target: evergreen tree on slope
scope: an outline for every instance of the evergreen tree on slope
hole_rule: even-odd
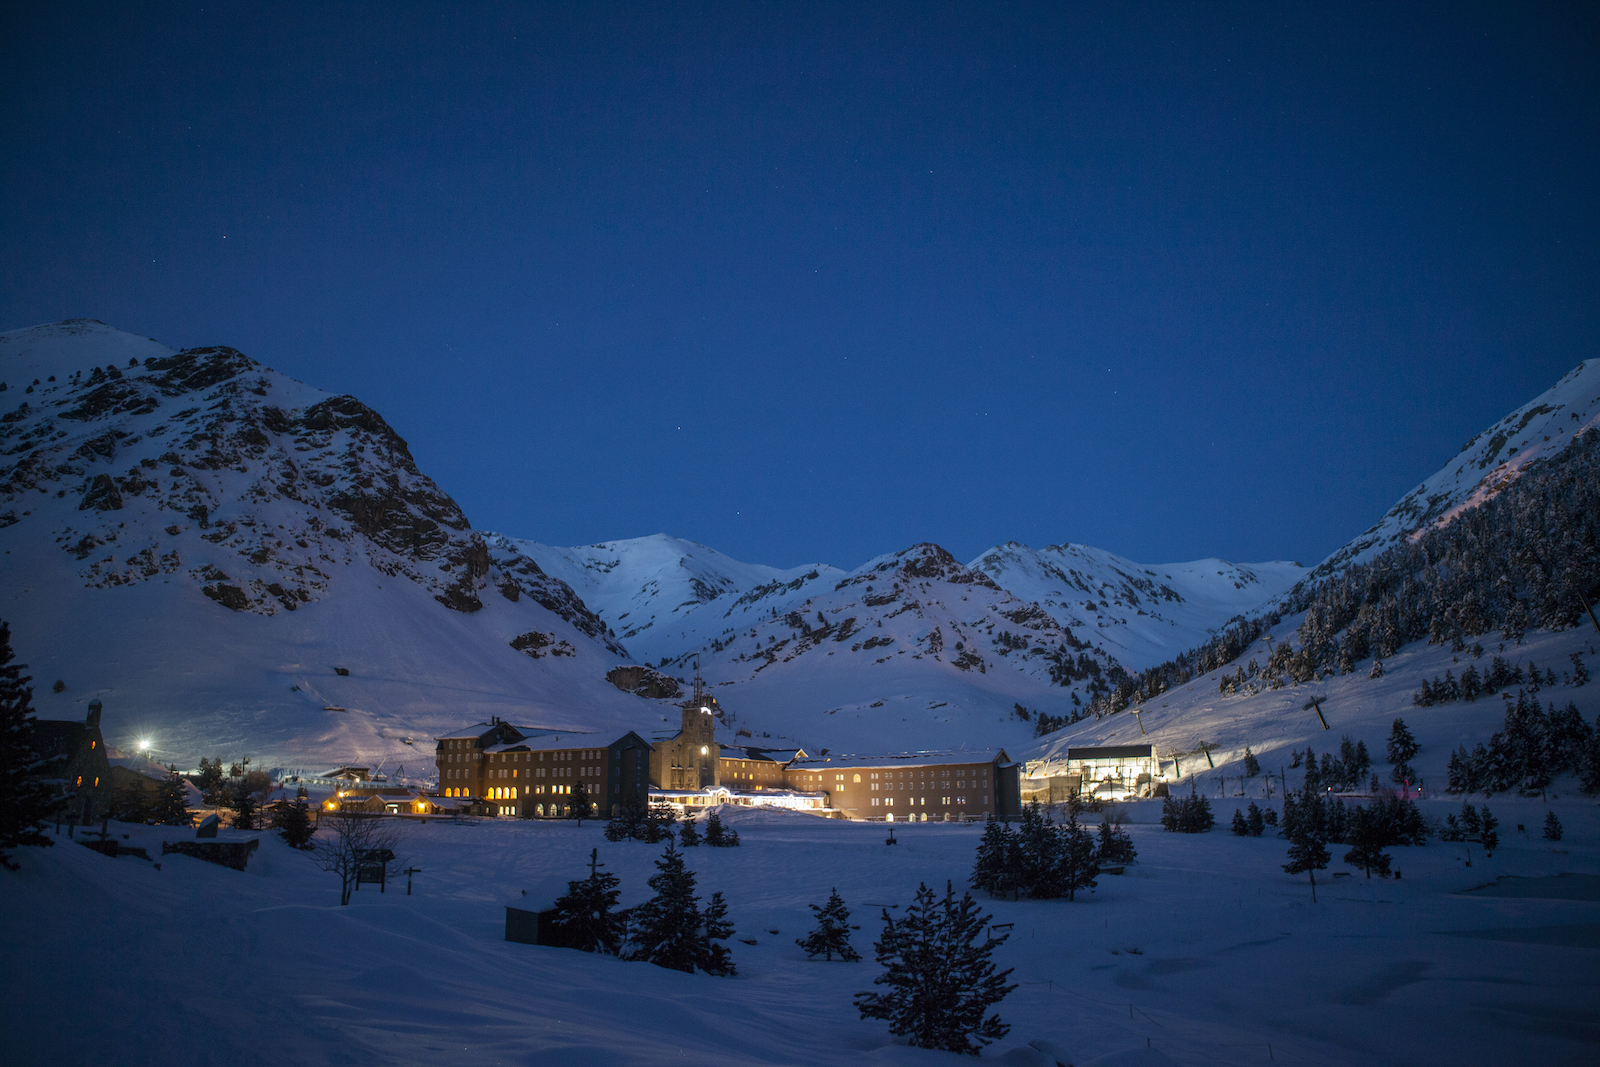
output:
[[[695,889],[695,876],[687,868],[673,841],[669,839],[664,854],[655,862],[659,872],[648,883],[656,895],[635,910],[629,959],[652,963],[663,967],[692,973],[702,958],[701,933],[703,919]]]
[[[18,869],[7,850],[19,847],[50,847],[54,842],[43,834],[44,824],[53,812],[56,797],[40,772],[46,771],[35,748],[34,710],[31,705],[31,678],[22,674],[25,665],[13,662],[9,625],[0,621],[0,865],[12,870]]]
[[[619,880],[617,876],[603,870],[597,859],[597,849],[592,849],[589,878],[568,882],[568,892],[555,901],[556,921],[571,946],[583,951],[616,955],[620,950],[622,935],[621,922],[614,913],[619,897]]]
[[[718,976],[732,976],[737,973],[731,954],[724,942],[734,934],[734,928],[726,918],[727,906],[720,891],[713,893],[704,912],[704,931],[700,943],[700,953],[697,963],[706,973]]]
[[[1314,830],[1311,819],[1302,817],[1297,819],[1288,852],[1288,862],[1282,866],[1287,873],[1294,874],[1305,872],[1309,874],[1314,904],[1316,900],[1314,870],[1326,868],[1330,857],[1323,840]]]
[[[913,902],[897,922],[884,911],[884,932],[874,948],[884,971],[873,981],[887,991],[856,994],[855,1001],[862,1018],[885,1019],[892,1034],[908,1037],[912,1046],[977,1055],[985,1045],[1005,1036],[1011,1028],[987,1010],[1017,987],[1004,983],[1012,970],[997,972],[990,956],[1006,938],[983,937],[989,919],[966,893],[958,902],[949,885],[942,901],[936,900],[932,890],[922,883]]]
[[[1014,836],[1006,824],[995,819],[992,813],[987,816],[984,832],[977,848],[971,882],[973,886],[994,896],[1016,891],[1014,845]]]
[[[188,807],[188,783],[177,771],[175,766],[169,769],[168,777],[161,783],[156,802],[154,816],[158,824],[170,826],[189,826],[193,822]]]
[[[797,939],[796,943],[811,957],[823,953],[826,960],[831,961],[836,952],[844,962],[858,962],[861,957],[850,943],[849,913],[835,887],[825,905],[809,905],[817,920],[816,928],[803,939]]]
[[[1078,820],[1076,811],[1069,810],[1066,821],[1059,827],[1057,837],[1057,884],[1072,902],[1078,889],[1095,889],[1100,869],[1096,860],[1095,838]]]

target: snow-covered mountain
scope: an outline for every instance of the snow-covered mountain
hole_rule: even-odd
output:
[[[433,732],[497,714],[522,724],[567,727],[654,722],[655,706],[606,685],[603,675],[626,654],[572,589],[532,567],[499,569],[455,502],[416,467],[403,440],[359,399],[322,393],[223,347],[177,351],[90,320],[0,333],[0,572],[5,575],[0,611],[36,681],[36,704],[44,717],[77,717],[93,695],[105,700],[108,740],[128,748],[139,733],[153,736],[157,754],[190,765],[201,755],[253,755],[259,764],[345,760],[430,763]]]
[[[1163,662],[1205,640],[1230,619],[1271,606],[1307,573],[1297,562],[1273,562],[1239,565],[1218,558],[1171,564],[1140,564],[1087,545],[1063,544],[1036,550],[1013,541],[986,552],[968,566],[983,572],[1018,599],[1038,604],[1080,638],[1102,648],[1131,671]]]
[[[923,544],[873,559],[799,601],[749,613],[738,627],[699,650],[706,677],[718,686],[733,727],[749,729],[756,737],[781,734],[812,750],[898,750],[981,744],[1018,746],[1033,737],[1033,724],[1017,714],[1016,708],[1067,718],[1087,705],[1091,691],[1105,686],[1119,668],[1106,654],[1083,645],[1045,611],[1002,590],[982,572],[966,567],[937,545]]]
[[[703,545],[663,535],[567,549],[474,530],[457,504],[416,466],[402,438],[356,397],[326,395],[224,347],[177,351],[85,319],[0,335],[0,611],[36,681],[36,701],[44,717],[77,717],[93,695],[105,700],[108,738],[123,747],[148,734],[158,754],[191,766],[201,755],[253,756],[259,766],[407,762],[410,773],[431,771],[431,753],[416,750],[438,731],[494,716],[558,730],[650,728],[673,716],[666,702],[622,692],[604,679],[618,664],[648,663],[685,678],[697,653],[734,730],[840,752],[972,744],[1029,747],[1039,714],[1071,720],[1121,675],[1191,647],[1238,615],[1267,609],[1305,574],[1296,563],[1142,565],[1087,546],[998,546],[967,566],[924,543],[845,571],[822,564],[784,569],[741,563]],[[1600,375],[1586,364],[1487,433],[1318,572],[1363,558],[1510,485],[1527,464],[1595,423]],[[1093,719],[1052,738],[1099,736]]]
[[[819,591],[834,586],[846,573],[825,563],[784,569],[741,562],[699,543],[663,534],[571,548],[560,548],[490,533],[486,537],[493,561],[514,572],[526,560],[571,587],[640,661],[655,663],[708,645],[774,610],[785,611]]]
[[[1541,604],[1554,589],[1569,621],[1551,628],[1474,626],[1462,638],[1461,602],[1483,598],[1477,586],[1443,598],[1428,584],[1440,574],[1393,572],[1356,579],[1368,589],[1339,589],[1346,571],[1437,530],[1449,535],[1451,523],[1520,486],[1532,493],[1564,463],[1584,461],[1583,452],[1567,451],[1581,435],[1590,443],[1600,421],[1600,363],[1588,360],[1563,377],[1556,385],[1473,437],[1456,457],[1391,508],[1377,524],[1307,573],[1292,596],[1256,613],[1265,629],[1234,658],[1171,687],[1148,690],[1139,715],[1118,712],[1073,723],[1030,746],[1024,755],[1049,765],[1062,759],[1070,745],[1154,743],[1162,755],[1182,759],[1185,772],[1212,778],[1240,774],[1246,747],[1273,771],[1291,762],[1293,751],[1309,744],[1324,752],[1347,734],[1379,755],[1394,718],[1403,716],[1424,746],[1413,765],[1437,792],[1443,788],[1449,755],[1459,744],[1471,748],[1500,728],[1514,693],[1508,687],[1501,697],[1414,706],[1411,697],[1427,679],[1488,669],[1496,656],[1532,675],[1534,665],[1551,673],[1514,694],[1516,707],[1531,699],[1551,713],[1571,703],[1588,723],[1595,720],[1600,691],[1584,682],[1576,665],[1600,654],[1600,642],[1578,595],[1593,578],[1592,533],[1577,519],[1550,520],[1555,511],[1538,506],[1539,496],[1511,501],[1511,515],[1536,511],[1519,550],[1527,559],[1507,558],[1490,527],[1475,531],[1456,557],[1440,554],[1399,564],[1477,579],[1509,604],[1521,598]],[[1392,652],[1380,653],[1381,641],[1357,642],[1348,668],[1304,671],[1257,670],[1306,640],[1307,602],[1325,618],[1334,616],[1319,596],[1327,589],[1365,607],[1349,607],[1320,634],[1323,642],[1345,641],[1356,627],[1395,634]],[[1552,582],[1547,557],[1564,557],[1570,566]],[[1405,596],[1410,629],[1397,625],[1399,596]],[[1446,623],[1427,641],[1434,617]],[[1312,697],[1321,701],[1321,717],[1309,709]],[[1235,672],[1244,684],[1223,685]]]
[[[1316,566],[1308,577],[1315,581],[1372,558],[1404,538],[1415,538],[1430,529],[1442,527],[1463,511],[1486,502],[1505,490],[1534,462],[1562,451],[1580,434],[1600,424],[1600,361],[1591,360],[1581,363],[1549,389],[1466,441],[1458,455],[1395,504],[1376,524]]]

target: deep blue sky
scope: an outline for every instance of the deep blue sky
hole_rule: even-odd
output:
[[[1089,542],[1149,563],[1198,557],[1318,559],[1361,531],[1477,431],[1594,354],[1600,277],[1600,17],[1596,5],[939,5],[244,5],[6,4],[0,17],[0,329],[84,315],[176,345],[228,344],[322,389],[356,394],[381,411],[477,525],[563,545],[670,531],[756,562],[853,564],[929,539],[968,559],[995,542]]]

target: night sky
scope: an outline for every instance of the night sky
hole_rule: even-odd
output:
[[[8,3],[0,14],[0,330],[85,316],[177,346],[227,344],[318,388],[355,394],[382,412],[478,527],[565,545],[669,531],[758,563],[846,565],[929,539],[968,560],[996,542],[1087,542],[1150,563],[1196,558],[1317,560],[1357,534],[1478,431],[1594,355],[1600,275],[1600,5],[1105,4],[353,5]]]

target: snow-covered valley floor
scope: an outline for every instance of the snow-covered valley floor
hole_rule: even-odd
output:
[[[405,826],[399,866],[417,866],[414,895],[365,887],[342,909],[336,880],[267,834],[244,874],[159,850],[177,829],[112,825],[163,862],[107,858],[71,843],[20,851],[21,872],[0,872],[6,1063],[203,1064],[922,1064],[969,1062],[893,1043],[881,1022],[859,1020],[850,997],[872,987],[879,904],[907,904],[919,881],[963,884],[981,827],[932,824],[897,827],[898,846],[885,846],[885,828],[776,813],[733,812],[743,847],[686,851],[703,896],[723,890],[736,928],[737,978],[694,976],[582,953],[504,942],[504,903],[583,875],[590,848],[621,878],[624,904],[641,898],[660,846],[604,841],[601,823],[433,822]],[[1075,1064],[1425,1064],[1594,1062],[1600,1036],[1600,810],[1569,791],[1554,805],[1568,832],[1558,845],[1538,839],[1546,808],[1540,800],[1492,799],[1505,842],[1491,859],[1456,843],[1393,850],[1401,881],[1341,877],[1340,846],[1312,904],[1307,879],[1283,874],[1284,841],[1235,837],[1225,830],[1234,801],[1215,801],[1219,827],[1204,836],[1163,833],[1151,802],[1126,810],[1140,862],[1076,903],[982,900],[996,922],[1016,924],[996,956],[1021,984],[998,1008],[1013,1030],[984,1057],[1014,1064],[1048,1063],[1026,1043],[1048,1041]],[[852,909],[861,964],[809,962],[794,942],[835,885]],[[1431,818],[1459,808],[1459,800],[1424,803]],[[1491,892],[1466,891],[1504,877]]]

